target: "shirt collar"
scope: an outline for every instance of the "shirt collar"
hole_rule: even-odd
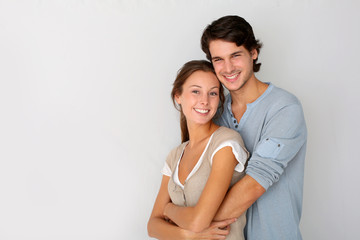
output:
[[[269,85],[265,92],[254,101],[255,102],[249,103],[248,102],[247,107],[250,108],[254,107],[257,103],[261,102],[262,100],[263,99],[270,93],[274,86],[273,84],[269,82],[264,82]],[[231,95],[230,92],[227,96],[225,103],[225,105],[228,111],[232,114],[231,104],[232,102]]]

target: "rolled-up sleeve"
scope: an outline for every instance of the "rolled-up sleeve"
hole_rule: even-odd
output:
[[[259,141],[255,146],[253,152],[246,169],[246,174],[253,178],[267,190],[273,183],[277,182],[287,166],[294,158],[303,145],[306,143],[307,131],[302,108],[300,104],[291,104],[280,109],[271,116],[268,116],[264,124]]]

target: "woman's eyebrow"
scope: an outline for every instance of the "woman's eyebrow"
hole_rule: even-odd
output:
[[[194,87],[203,88],[201,86],[197,85],[191,85],[188,87]],[[218,86],[215,86],[209,89],[220,88]]]

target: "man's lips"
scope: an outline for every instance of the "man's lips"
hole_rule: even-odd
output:
[[[240,74],[240,72],[238,72],[238,73],[230,75],[223,75],[224,78],[229,81],[232,82],[237,79],[237,78]]]

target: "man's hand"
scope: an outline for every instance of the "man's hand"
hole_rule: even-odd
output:
[[[228,234],[229,234],[230,230],[230,224],[231,224],[236,221],[236,218],[231,218],[233,219],[229,219],[221,221],[212,222],[210,226],[206,229],[201,232],[197,233],[191,232],[188,239],[191,239],[196,240],[194,239],[212,240],[225,239]]]

